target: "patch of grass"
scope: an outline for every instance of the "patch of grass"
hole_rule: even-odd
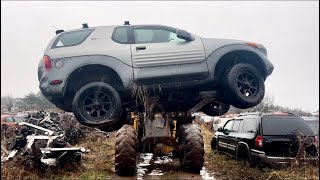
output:
[[[264,168],[260,167],[252,168],[247,165],[243,162],[236,161],[235,158],[228,155],[221,154],[216,151],[211,149],[210,143],[212,138],[212,133],[204,126],[201,127],[205,145],[205,161],[209,162],[210,166],[206,167],[215,172],[215,177],[220,179],[245,180],[291,180],[304,180],[319,179],[319,166],[306,165],[302,165],[298,167],[293,166],[286,168],[278,170],[268,168]]]

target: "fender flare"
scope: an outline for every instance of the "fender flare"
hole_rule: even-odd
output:
[[[84,67],[92,65],[96,65],[103,66],[115,72],[119,77],[121,81],[122,87],[125,89],[131,86],[133,86],[133,70],[132,66],[128,65],[117,59],[113,57],[104,55],[88,55],[84,56],[75,56],[67,58],[69,62],[71,59],[73,62],[72,68],[67,72],[63,82],[64,82],[63,94],[65,94],[67,88],[68,82],[68,80],[71,74],[81,68]],[[73,63],[77,61],[78,61],[75,66]]]
[[[239,142],[238,143],[236,149],[236,157],[238,157],[238,152],[239,146],[245,147],[246,150],[248,154],[250,163],[252,163],[252,159],[249,146],[248,145],[248,144],[242,141],[241,141]]]
[[[266,56],[266,54],[264,54],[256,48],[243,44],[228,44],[230,45],[225,45],[220,47],[216,49],[212,52],[210,54],[206,59],[207,61],[209,72],[211,77],[214,78],[216,70],[217,64],[222,60],[223,56],[233,52],[242,51],[250,53],[252,53],[257,56],[260,60],[260,63],[263,64],[264,71],[266,76],[267,76],[271,73],[269,69],[273,66]]]

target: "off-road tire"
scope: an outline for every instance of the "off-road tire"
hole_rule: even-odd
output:
[[[118,175],[125,176],[130,176],[135,175],[136,171],[136,135],[134,129],[132,125],[125,124],[123,127],[118,130],[116,134],[115,147],[115,170]]]
[[[111,132],[119,130],[124,124],[130,124],[132,123],[128,121],[128,116],[127,118],[128,113],[124,107],[121,114],[121,115],[118,121],[115,123],[107,125],[104,126],[99,128],[101,130],[107,132]]]
[[[265,92],[264,78],[262,76],[260,72],[257,68],[250,64],[243,63],[239,63],[228,69],[226,73],[225,87],[226,91],[225,96],[226,94],[226,99],[233,107],[244,109],[253,107],[260,103],[264,96]],[[251,78],[251,81],[246,81],[245,83],[241,83],[242,81],[243,80],[239,81],[239,76],[240,78],[241,74],[249,74],[249,79]],[[246,96],[247,89],[245,93],[245,91],[242,89],[246,89],[250,86],[250,87],[254,87],[257,89],[255,90],[251,88],[250,91],[255,92],[251,94],[253,95]],[[242,88],[238,87],[240,86],[244,87]]]
[[[204,161],[204,145],[200,127],[198,125],[194,124],[185,124],[181,126],[180,127],[179,140],[180,144],[179,148],[180,154],[179,152],[180,165],[182,168],[188,171],[194,172],[198,172],[202,169]]]
[[[106,83],[102,82],[93,82],[88,84],[87,84],[81,88],[76,94],[73,101],[73,112],[77,120],[82,124],[87,126],[96,127],[102,127],[117,123],[121,115],[122,109],[121,99],[118,92],[110,85]],[[103,112],[99,110],[99,115],[96,111],[96,117],[92,114],[86,114],[84,109],[85,105],[83,103],[88,99],[93,98],[89,95],[95,93],[100,93],[105,95],[101,96],[109,99],[110,105],[108,110],[103,116],[97,117]],[[102,102],[94,105],[102,107],[100,105],[106,102]],[[98,98],[95,99],[104,100],[98,97]],[[105,107],[104,104],[102,109]]]
[[[216,143],[217,143],[215,138],[212,138],[211,143],[211,149],[216,150],[216,146],[217,148]]]

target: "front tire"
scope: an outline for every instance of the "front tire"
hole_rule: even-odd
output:
[[[102,82],[92,82],[82,87],[76,94],[73,101],[73,112],[77,120],[82,124],[87,126],[96,127],[104,127],[113,124],[117,123],[121,115],[122,109],[121,100],[119,95],[117,91],[113,87],[106,83]]]
[[[116,134],[115,147],[115,170],[118,175],[125,176],[127,175],[130,176],[134,175],[136,172],[136,137],[134,129],[132,125],[125,124],[122,128],[118,130]]]
[[[228,102],[235,107],[243,109],[250,108],[259,104],[264,97],[265,91],[264,79],[261,74],[257,69],[257,68],[250,64],[240,63],[235,65],[227,71],[226,81],[227,97]]]
[[[198,172],[202,169],[204,161],[204,146],[203,139],[200,128],[197,125],[193,124],[187,124],[180,126],[180,136],[179,138],[180,144],[179,148],[180,152],[180,166],[188,171],[197,172]]]

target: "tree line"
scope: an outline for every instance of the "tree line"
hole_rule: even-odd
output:
[[[36,93],[30,92],[30,93],[26,95],[22,98],[15,98],[11,95],[2,96],[1,99],[1,112],[5,112],[3,111],[10,112],[17,112],[31,110],[35,110],[50,109],[55,108],[55,105],[54,105],[47,100],[42,94],[41,92]]]
[[[287,112],[296,114],[302,116],[309,116],[313,115],[309,112],[304,111],[298,108],[292,108],[275,105],[273,96],[269,94],[266,94],[262,101],[256,106],[253,107],[248,109],[240,109],[233,107],[231,107],[228,113],[233,114],[243,113],[248,112],[260,112],[264,113],[271,112]]]

